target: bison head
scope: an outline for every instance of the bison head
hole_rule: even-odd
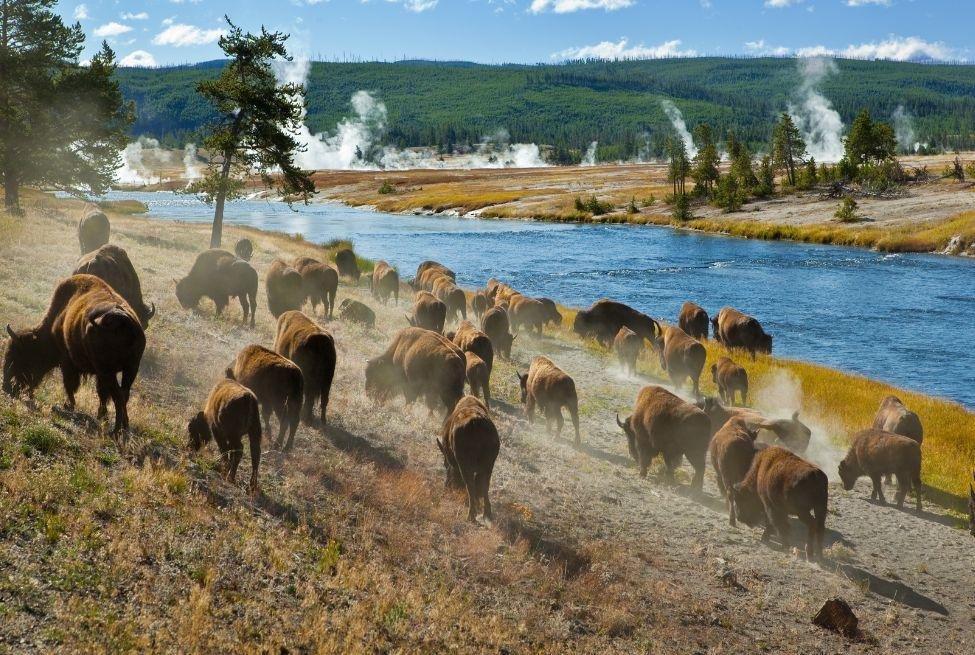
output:
[[[187,429],[188,433],[188,447],[195,451],[199,451],[213,437],[208,423],[205,417],[204,412],[200,411],[189,421]]]
[[[22,391],[32,392],[40,383],[45,375],[57,365],[57,354],[53,344],[47,343],[34,330],[15,331],[8,324],[6,329],[10,338],[4,360],[2,385],[3,391],[9,395],[14,396]]]
[[[453,462],[453,458],[450,456],[446,447],[440,439],[436,439],[436,443],[443,457],[446,474],[445,488],[461,489],[464,485],[463,480],[457,467]]]
[[[253,244],[248,238],[241,238],[235,245],[235,253],[241,260],[250,261],[253,253]]]
[[[762,523],[765,519],[765,513],[757,494],[752,490],[744,488],[741,483],[737,483],[732,487],[731,491],[736,515],[737,519],[749,527],[753,527]]]
[[[192,309],[198,306],[201,295],[195,290],[193,282],[188,276],[176,282],[176,295],[180,304],[183,309]]]
[[[714,315],[710,320],[712,326],[713,338],[716,340],[720,341],[719,336],[719,328],[718,317]]]
[[[635,461],[638,457],[636,447],[635,434],[632,428],[632,415],[623,421],[621,421],[618,413],[616,416],[616,421],[618,425],[624,432],[626,436],[629,453]]]
[[[373,359],[367,360],[365,380],[365,389],[368,396],[381,402],[385,401],[392,393],[394,385],[394,370],[392,365],[385,357],[378,357]]]
[[[510,359],[511,350],[515,336],[509,333],[506,333],[500,337],[499,350],[505,357]]]
[[[790,448],[795,452],[800,453],[804,453],[808,446],[811,439],[811,429],[799,420],[799,412],[795,411],[789,424],[787,438],[785,440]]]
[[[521,391],[521,402],[525,403],[527,399],[527,388],[528,374],[515,373],[518,377]]]
[[[580,311],[576,315],[573,322],[573,331],[577,334],[583,337],[586,337],[590,335],[592,331],[588,317],[584,311]]]
[[[860,470],[846,458],[839,463],[838,470],[842,483],[844,490],[851,490],[855,484],[860,475]]]
[[[763,334],[758,338],[758,343],[756,349],[759,352],[766,354],[771,354],[772,350],[772,335],[767,334]]]

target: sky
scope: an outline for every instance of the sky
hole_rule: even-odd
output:
[[[340,61],[420,59],[459,60],[487,63],[539,63],[586,57],[613,59],[711,55],[828,55],[901,60],[975,60],[975,49],[970,38],[975,16],[973,0],[269,0],[90,0],[74,2],[60,2],[57,9],[70,21],[79,21],[89,38],[83,60],[91,56],[105,39],[114,48],[123,66],[160,66],[191,63],[221,58],[217,40],[228,29],[224,15],[247,31],[259,30],[261,26],[290,33],[289,49],[294,53],[315,59]]]

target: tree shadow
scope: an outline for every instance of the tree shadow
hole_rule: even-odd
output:
[[[917,592],[910,587],[900,582],[881,578],[861,568],[849,564],[830,562],[825,562],[822,566],[835,573],[840,573],[855,583],[866,586],[872,592],[901,604],[914,608],[937,613],[943,616],[949,616],[949,611],[945,606],[935,600]]]
[[[322,425],[319,420],[318,427],[325,435],[331,444],[336,448],[351,455],[371,461],[381,468],[389,470],[398,471],[405,469],[405,465],[391,449],[378,446],[368,439],[354,434],[342,427],[333,423]]]

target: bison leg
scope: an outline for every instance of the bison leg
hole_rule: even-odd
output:
[[[302,413],[302,418],[306,424],[311,424],[313,421],[313,410],[315,401],[317,395],[311,385],[306,385],[304,392],[304,397]]]
[[[286,424],[288,428],[288,438],[284,448],[284,452],[289,452],[293,446],[294,440],[300,421],[301,408],[301,403],[300,399],[297,400],[293,399],[288,403],[286,410],[287,411],[286,420],[282,422],[282,429],[281,434],[284,434],[283,428]]]
[[[568,409],[574,430],[575,438],[575,445],[581,445],[580,425],[579,423],[578,405],[577,401],[571,401],[568,405]]]
[[[264,433],[270,435],[270,419],[273,412],[274,411],[270,404],[262,403],[261,406],[261,414],[264,420]]]
[[[482,471],[476,475],[476,484],[483,506],[483,514],[486,519],[492,519],[493,515],[489,498],[489,490],[492,471]]]
[[[897,485],[897,491],[895,497],[895,504],[898,509],[902,509],[905,498],[911,486],[911,476],[901,472],[896,473]]]
[[[554,406],[551,411],[552,413],[552,417],[556,425],[556,437],[559,438],[561,437],[561,433],[564,426],[564,418],[562,412],[562,408],[559,406]]]
[[[241,307],[243,315],[243,322],[246,326],[250,313],[249,302],[246,293],[242,293],[239,297],[239,300]]]
[[[693,394],[695,398],[700,398],[699,381],[699,376],[695,377],[691,377],[693,385]]]
[[[115,375],[101,375],[96,378],[96,387],[99,397],[99,419],[103,418],[107,411],[106,405],[108,397],[112,399],[115,410],[115,424],[113,430],[115,434],[119,434],[128,428],[128,420],[126,406],[126,396]]]
[[[256,313],[257,301],[256,292],[252,293],[249,293],[250,305],[250,325],[252,328],[255,327],[255,317]]]
[[[66,395],[66,407],[69,411],[73,411],[75,407],[75,396],[81,384],[81,377],[80,373],[75,367],[70,364],[62,363],[61,368],[63,385]]]
[[[525,411],[528,419],[529,425],[533,424],[535,405],[535,399],[532,393],[527,394]]]
[[[783,546],[788,549],[791,544],[789,531],[788,516],[784,511],[778,510],[773,510],[770,517],[771,521],[780,540]]]
[[[886,503],[886,499],[883,492],[883,488],[881,482],[881,474],[872,474],[871,477],[873,488],[871,496],[871,499],[877,498],[880,504],[885,505]]]
[[[218,295],[212,298],[215,305],[215,315],[220,316],[222,312],[226,307],[229,301],[229,297],[226,295]]]
[[[242,456],[242,447],[238,447],[228,452],[228,456],[227,468],[225,474],[225,479],[230,483],[234,483],[236,479],[236,475]]]

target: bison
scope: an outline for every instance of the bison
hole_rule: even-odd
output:
[[[259,403],[253,392],[233,380],[223,379],[212,388],[203,410],[197,413],[188,423],[189,447],[197,452],[212,439],[216,441],[224,463],[224,478],[231,483],[235,482],[237,470],[243,454],[243,436],[248,435],[252,468],[249,486],[252,495],[258,492],[258,472],[261,456],[262,433]]]
[[[335,261],[339,274],[344,277],[348,278],[358,283],[361,275],[356,256],[352,249],[344,248],[335,253]]]
[[[484,360],[475,353],[468,351],[464,352],[466,363],[465,375],[472,395],[477,396],[479,393],[484,399],[484,403],[486,407],[490,408],[490,369]]]
[[[523,327],[527,328],[530,335],[535,331],[540,338],[543,332],[543,327],[546,321],[547,311],[544,304],[538,300],[519,294],[513,294],[508,300],[509,305],[508,312],[511,330],[516,333]]]
[[[489,379],[493,368],[494,356],[493,344],[487,334],[478,329],[469,321],[465,320],[459,325],[457,331],[450,338],[455,345],[466,353],[471,353],[476,356],[476,360],[468,359],[468,379],[471,384],[472,394],[476,395],[475,386],[471,376],[472,371],[478,387],[482,390],[486,405],[490,406],[490,399]],[[477,359],[484,365],[478,366]]]
[[[735,509],[732,492],[733,486],[744,479],[750,467],[753,457],[757,451],[755,442],[757,435],[742,418],[731,418],[712,437],[709,447],[710,458],[715,471],[717,485],[722,496],[727,499],[729,510],[729,521],[732,526],[736,525]]]
[[[627,326],[643,339],[652,340],[659,331],[659,326],[652,318],[622,303],[606,299],[601,299],[594,303],[589,309],[579,311],[574,319],[573,330],[583,338],[593,337],[604,346],[609,347],[621,327]]]
[[[757,452],[744,479],[732,487],[733,500],[738,520],[749,526],[766,525],[762,540],[767,541],[772,530],[776,531],[784,546],[788,548],[790,544],[788,517],[794,515],[807,526],[806,554],[809,559],[822,558],[822,553],[828,497],[828,479],[823,471],[784,448],[772,446]]]
[[[131,388],[137,376],[146,343],[144,331],[136,314],[126,301],[104,281],[92,275],[80,274],[64,280],[57,286],[47,311],[39,325],[34,328],[16,331],[8,324],[6,328],[10,339],[3,365],[3,390],[12,396],[24,391],[30,395],[54,367],[60,367],[69,411],[75,408],[75,396],[83,376],[94,375],[99,403],[97,416],[99,420],[106,416],[108,399],[112,400],[115,410],[114,432],[119,435],[130,428],[127,407]]]
[[[220,315],[231,297],[239,298],[246,323],[249,313],[251,326],[255,326],[256,300],[258,285],[258,276],[256,271],[251,265],[225,250],[217,249],[210,249],[198,255],[189,274],[176,283],[176,295],[182,307],[188,309],[196,308],[201,297],[209,297],[215,304],[216,314]]]
[[[557,306],[553,300],[543,297],[535,299],[541,303],[544,309],[543,318],[543,323],[548,324],[550,323],[556,326],[561,325],[563,319],[562,315],[558,310]]]
[[[483,316],[481,320],[481,328],[489,337],[498,354],[506,359],[511,360],[511,349],[515,336],[510,333],[510,326],[507,311],[502,307],[491,307]]]
[[[619,363],[623,368],[624,372],[631,374],[636,374],[636,363],[643,346],[643,338],[638,335],[628,327],[623,326],[619,330],[616,335],[613,342],[613,348],[617,356]]]
[[[438,262],[431,260],[425,260],[418,265],[416,275],[414,279],[415,280],[419,279],[424,272],[430,269],[436,269],[453,280],[456,280],[456,274],[450,269]]]
[[[921,513],[921,445],[911,438],[877,429],[867,429],[859,432],[853,436],[849,450],[845,458],[839,463],[839,473],[845,490],[851,490],[859,477],[865,475],[871,478],[872,486],[871,500],[878,499],[881,504],[886,504],[881,481],[883,474],[892,474],[897,477],[898,489],[895,499],[896,506],[901,509],[907,494],[913,485],[915,495],[917,512]]]
[[[109,242],[111,229],[108,217],[102,211],[94,211],[83,216],[78,225],[78,236],[82,256],[97,249]]]
[[[338,272],[334,267],[310,257],[297,257],[292,264],[292,268],[298,271],[302,279],[304,301],[310,301],[312,305],[312,312],[317,311],[318,304],[323,304],[323,313],[331,319],[334,311],[339,279]]]
[[[466,360],[463,352],[442,335],[422,328],[408,327],[398,332],[383,355],[367,360],[365,389],[368,395],[383,402],[395,394],[401,393],[409,404],[422,397],[431,411],[440,402],[449,412],[463,395],[466,372]]]
[[[445,304],[428,291],[420,291],[414,294],[413,314],[406,319],[412,327],[418,327],[431,330],[439,333],[443,332],[446,316],[447,308]]]
[[[562,412],[563,406],[568,410],[574,429],[576,445],[581,445],[578,409],[578,398],[575,384],[572,378],[545,356],[536,356],[531,361],[528,372],[524,374],[518,373],[521,390],[521,400],[525,405],[525,409],[530,425],[533,421],[535,408],[539,407],[546,419],[546,428],[549,432],[553,421],[556,425],[556,436],[560,436],[564,423]]]
[[[483,315],[491,305],[491,303],[486,294],[482,291],[478,291],[473,294],[470,304],[475,317],[480,321]]]
[[[728,357],[722,356],[711,366],[711,377],[717,388],[719,396],[724,403],[735,404],[736,395],[740,395],[741,404],[745,404],[747,400],[748,388],[748,378],[747,371]]]
[[[724,307],[711,320],[715,339],[729,349],[743,349],[750,353],[754,361],[756,353],[771,354],[772,350],[772,336],[766,333],[759,322],[754,318],[730,307]]]
[[[711,435],[710,418],[700,409],[659,386],[647,385],[638,393],[632,414],[622,421],[617,417],[617,423],[625,432],[630,455],[639,465],[639,476],[646,478],[651,460],[659,454],[663,457],[669,481],[673,481],[676,468],[685,456],[695,471],[691,486],[696,491],[702,490],[707,451]]]
[[[686,301],[681,308],[678,319],[678,324],[681,329],[690,336],[696,339],[703,340],[707,339],[708,334],[709,318],[707,312],[702,308],[696,304],[690,301]]]
[[[811,429],[799,420],[799,411],[794,411],[790,419],[769,419],[753,409],[726,407],[713,397],[704,397],[695,404],[704,411],[710,418],[714,433],[731,418],[738,417],[746,421],[750,428],[759,431],[759,441],[783,446],[800,455],[805,452],[811,439]]]
[[[917,414],[907,408],[899,398],[893,395],[888,395],[882,401],[874,419],[873,428],[901,435],[912,439],[921,444],[923,440],[923,427]]]
[[[238,240],[234,247],[234,251],[237,257],[245,261],[250,261],[252,257],[254,248],[251,240],[245,237]]]
[[[372,295],[380,300],[385,305],[390,297],[394,297],[395,302],[398,303],[400,283],[398,272],[385,261],[379,260],[375,265],[372,277],[370,279],[370,288]]]
[[[304,389],[302,372],[295,363],[279,354],[260,345],[253,344],[245,347],[239,352],[233,365],[226,370],[226,377],[239,383],[254,393],[261,407],[265,432],[270,434],[270,415],[274,413],[279,423],[279,433],[276,446],[287,452],[291,450],[300,419]],[[288,438],[286,443],[283,441],[287,432]]]
[[[304,393],[303,404],[303,414],[306,422],[311,422],[316,402],[320,401],[320,417],[323,425],[326,421],[326,412],[336,367],[337,355],[333,336],[301,312],[295,310],[286,312],[279,317],[274,349],[277,353],[295,363],[302,372]]]
[[[483,514],[486,519],[492,518],[489,496],[489,487],[494,465],[500,449],[500,438],[496,427],[485,405],[473,396],[465,396],[458,401],[443,424],[441,438],[435,441],[443,456],[446,473],[445,487],[450,488],[467,488],[469,507],[468,521],[475,522],[479,505],[483,504]]]
[[[690,378],[693,386],[693,393],[696,398],[700,395],[699,388],[700,376],[704,366],[707,354],[704,346],[699,342],[688,335],[680,328],[676,326],[668,326],[661,337],[656,337],[650,341],[658,353],[660,365],[668,374],[674,386],[679,388],[686,378]]]
[[[268,309],[275,319],[281,316],[284,312],[292,310],[300,310],[305,301],[305,288],[302,276],[299,272],[280,259],[276,259],[271,264],[266,274],[266,289],[268,305]]]
[[[339,315],[340,319],[353,323],[359,324],[369,328],[374,328],[376,317],[374,312],[366,305],[359,301],[347,298],[340,304],[339,311]]]
[[[140,280],[125,250],[115,245],[107,244],[82,256],[78,262],[73,274],[89,274],[98,277],[107,283],[120,295],[124,298],[135,312],[143,328],[147,328],[149,320],[155,315],[155,305],[147,306],[143,299]]]
[[[466,298],[465,293],[451,280],[445,276],[441,276],[434,281],[432,288],[432,293],[446,305],[448,319],[455,320],[459,314],[463,319],[467,319]]]

